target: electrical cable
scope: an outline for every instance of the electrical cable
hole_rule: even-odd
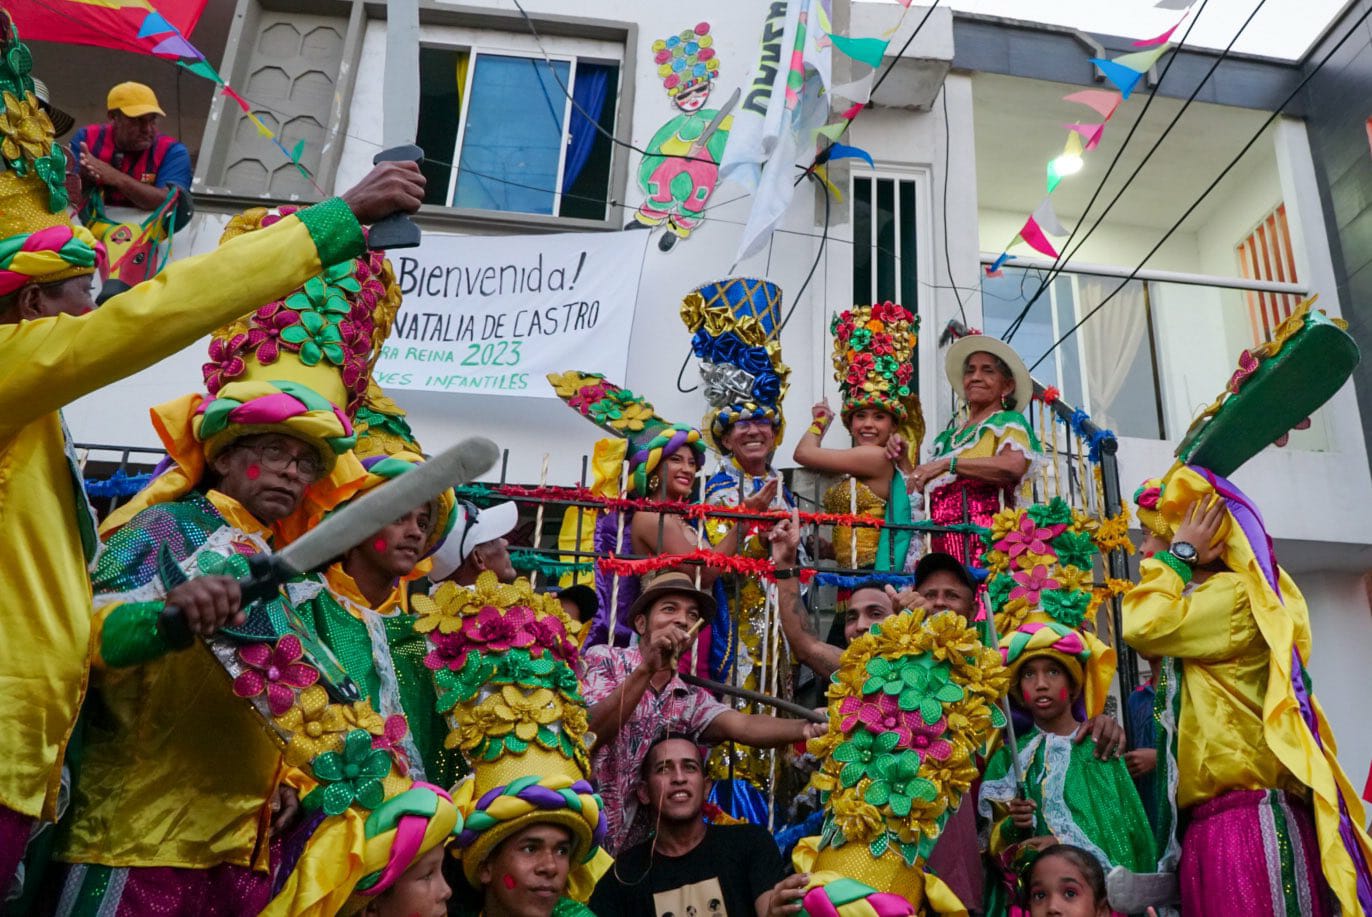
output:
[[[1213,191],[1296,97],[1342,46],[1372,14],[1372,6],[1369,6],[1342,37],[1313,69],[1305,76],[1276,108],[1225,167],[1135,267],[1105,298],[1051,345],[1030,368],[1031,372],[1037,366],[1116,296],[1128,283],[1132,282],[1148,261]]]
[[[954,278],[949,244],[948,219],[948,195],[950,160],[951,131],[948,117],[946,81],[940,91],[945,138],[944,149],[944,165],[942,177],[942,214],[941,218],[943,241],[943,249],[947,278],[956,299],[963,325],[967,325],[968,321],[963,302]]]
[[[1003,339],[1008,342],[1013,338],[1034,304],[1043,294],[1061,269],[1080,248],[1129,186],[1140,169],[1170,130],[1187,106],[1181,109],[1139,165],[1127,179],[1105,210],[1068,255],[1067,250],[1086,221],[1091,210],[1144,119],[1162,85],[1209,1],[1201,0],[1201,4],[1148,95],[1138,115],[1115,154],[1078,220],[1049,269],[1049,273],[1018,315],[1009,325]],[[1214,71],[1213,66],[1196,87],[1198,92]],[[1227,47],[1215,64],[1223,60],[1229,49]],[[1242,26],[1234,39],[1243,31]]]

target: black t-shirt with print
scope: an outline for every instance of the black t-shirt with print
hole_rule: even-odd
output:
[[[750,824],[733,825],[708,825],[703,841],[682,857],[669,857],[652,853],[652,839],[624,852],[596,886],[589,907],[597,917],[755,917],[755,900],[783,878],[783,865],[776,843],[766,829]]]

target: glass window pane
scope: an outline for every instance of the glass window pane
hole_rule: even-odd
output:
[[[918,312],[918,286],[915,185],[914,181],[900,181],[899,186],[899,203],[900,223],[899,230],[901,259],[900,270],[900,302],[913,312]]]
[[[478,53],[468,102],[456,190],[452,202],[455,207],[552,214],[563,149],[563,126],[567,99],[561,87],[568,84],[570,64],[564,61],[547,62],[540,59]]]
[[[1159,439],[1158,394],[1152,361],[1145,290],[1142,281],[1132,281],[1121,286],[1117,279],[1082,275],[1078,278],[1079,300],[1076,308],[1080,318],[1101,307],[1077,332],[1084,360],[1093,418],[1098,425],[1114,430],[1118,435]]]
[[[1058,347],[1057,352],[1061,357],[1063,371],[1060,385],[1063,399],[1069,404],[1086,408],[1087,404],[1083,394],[1078,333],[1066,338]],[[1059,336],[1067,334],[1077,320],[1077,311],[1075,305],[1075,294],[1071,277],[1064,274],[1056,277],[1053,283]],[[1037,289],[1036,285],[1030,289]]]
[[[421,48],[419,53],[420,71],[420,114],[415,142],[423,149],[435,153],[427,156],[420,167],[427,180],[424,203],[442,205],[446,203],[452,165],[450,152],[455,148],[461,107],[461,93],[465,81],[468,56],[467,52],[443,48]]]
[[[852,209],[853,243],[853,304],[870,304],[872,293],[871,204],[872,182],[867,178],[855,178],[853,182]]]
[[[568,129],[569,137],[563,177],[559,216],[605,220],[613,150],[612,137],[615,123],[619,69],[616,64],[578,60],[572,95],[576,103],[571,112]]]
[[[984,331],[992,336],[1003,338],[1009,326],[1038,288],[1040,272],[1005,266],[1000,277],[982,277]],[[1055,340],[1049,298],[1046,294],[1037,300],[1010,343],[1028,366],[1039,359]],[[1059,351],[1055,351],[1032,371],[1035,378],[1049,383],[1057,379],[1057,360]]]
[[[876,302],[894,301],[897,297],[896,280],[895,181],[888,179],[878,179],[876,183],[877,195],[877,295]]]

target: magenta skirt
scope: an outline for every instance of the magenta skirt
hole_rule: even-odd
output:
[[[1317,838],[1309,805],[1287,793],[1274,790],[1232,791],[1193,808],[1182,842],[1180,881],[1183,914],[1189,917],[1216,917],[1241,914],[1247,917],[1327,917],[1333,913],[1330,891],[1321,872]]]

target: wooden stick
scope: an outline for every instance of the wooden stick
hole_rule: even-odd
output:
[[[611,588],[609,616],[609,627],[608,642],[611,647],[617,645],[618,599],[620,580],[619,574],[615,572]],[[620,550],[624,529],[625,511],[620,509],[617,520],[616,541],[612,550],[612,556]],[[629,461],[622,463],[619,495],[626,496],[629,467]]]
[[[535,525],[532,545],[534,552],[539,551],[543,526],[545,503],[541,500],[536,508]],[[546,487],[550,455],[546,452],[543,457],[539,485],[541,491]],[[539,570],[531,571],[530,584],[532,588],[537,588]]]
[[[798,704],[759,692],[728,685],[692,674],[680,674],[681,679],[689,684],[714,692],[773,707],[781,711],[814,723],[827,724],[828,718],[824,715]]]

